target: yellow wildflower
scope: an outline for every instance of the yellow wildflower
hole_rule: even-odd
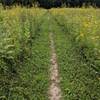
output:
[[[90,39],[94,40],[99,39],[99,36],[95,36]]]
[[[84,37],[84,33],[82,33],[81,32],[80,37]]]

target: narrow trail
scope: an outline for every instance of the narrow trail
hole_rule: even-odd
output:
[[[61,98],[61,90],[59,84],[60,81],[59,76],[58,65],[57,61],[57,57],[55,49],[54,41],[53,37],[53,33],[51,31],[49,35],[50,35],[49,38],[50,36],[50,41],[51,55],[51,62],[50,75],[51,82],[49,90],[49,99],[52,100],[60,100]]]

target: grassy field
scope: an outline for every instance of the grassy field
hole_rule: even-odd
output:
[[[52,25],[55,25],[54,33],[55,33],[55,42],[58,58],[59,68],[61,80],[61,86],[63,93],[63,99],[66,100],[99,100],[100,98],[100,94],[99,96],[100,90],[100,47],[100,36],[99,32],[100,28],[100,20],[98,19],[100,15],[97,15],[99,11],[89,9],[85,10],[83,9],[79,9],[73,10],[75,9],[69,9],[66,11],[62,9],[64,11],[58,10],[56,10],[56,13],[53,13],[55,21]],[[59,12],[59,11],[63,12],[62,14],[60,13]],[[56,15],[57,13],[59,14],[57,15]],[[54,26],[52,26],[52,27],[53,28]]]
[[[42,26],[47,26],[45,21],[44,23],[46,16],[44,18],[43,15],[46,15],[46,12],[38,9],[34,11],[34,9],[32,10],[16,8],[16,9],[13,10],[1,11],[0,16],[0,98],[6,100],[47,100],[47,95],[45,95],[47,91],[48,88],[49,78],[48,72],[50,55],[49,54],[49,41],[47,32],[45,29],[47,28]]]
[[[49,73],[50,65],[50,60],[51,56],[49,33],[52,32],[53,34],[58,63],[59,68],[60,84],[62,95],[62,100],[99,100],[100,98],[100,41],[100,9],[87,8],[87,9],[83,8],[79,9],[79,8],[74,9],[72,8],[52,9],[48,10],[36,8],[29,9],[17,7],[9,10],[4,10],[0,7],[0,100],[48,100],[48,90],[50,83],[50,77]]]

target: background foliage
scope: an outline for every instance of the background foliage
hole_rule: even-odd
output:
[[[17,5],[15,4],[23,6],[32,7],[34,5],[35,5],[46,8],[56,7],[60,7],[64,5],[64,6],[73,7],[82,7],[83,5],[87,7],[90,6],[96,7],[100,7],[100,0],[0,0],[0,1],[4,6],[5,7],[6,6]]]

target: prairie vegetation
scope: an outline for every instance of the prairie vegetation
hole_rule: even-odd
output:
[[[46,24],[47,23],[43,22],[45,17],[42,16],[47,14],[45,10],[41,11],[38,9],[31,9],[33,10],[17,8],[16,9],[10,10],[1,10],[0,17],[0,99],[7,100],[21,100],[25,99],[30,100],[39,100],[41,97],[41,100],[46,100],[47,96],[45,95],[47,90],[48,84],[48,79],[49,81],[48,75],[48,71],[47,73],[49,62],[49,48],[48,37],[43,31],[45,27],[42,26],[42,24]]]
[[[99,100],[100,96],[99,97],[100,89],[100,36],[99,32],[100,28],[100,22],[99,18],[100,18],[99,10],[91,9],[71,9],[67,8],[69,9],[52,9],[51,12],[53,16],[52,19],[56,20],[54,21],[52,25],[52,29],[55,25],[56,26],[54,30],[55,35],[55,43],[57,51],[59,67],[59,71],[61,79],[61,82],[60,82],[63,93],[63,99],[66,100],[93,100],[91,99]]]
[[[50,59],[51,57],[49,33],[52,32],[53,34],[54,42],[57,58],[59,70],[60,84],[62,95],[62,100],[99,100],[100,98],[100,41],[100,9],[89,8],[85,9],[86,8],[64,8],[52,9],[48,10],[37,8],[33,8],[29,9],[17,7],[9,10],[4,10],[1,6],[0,11],[0,100],[48,100],[48,89],[50,85],[50,76],[49,72],[50,66]]]

